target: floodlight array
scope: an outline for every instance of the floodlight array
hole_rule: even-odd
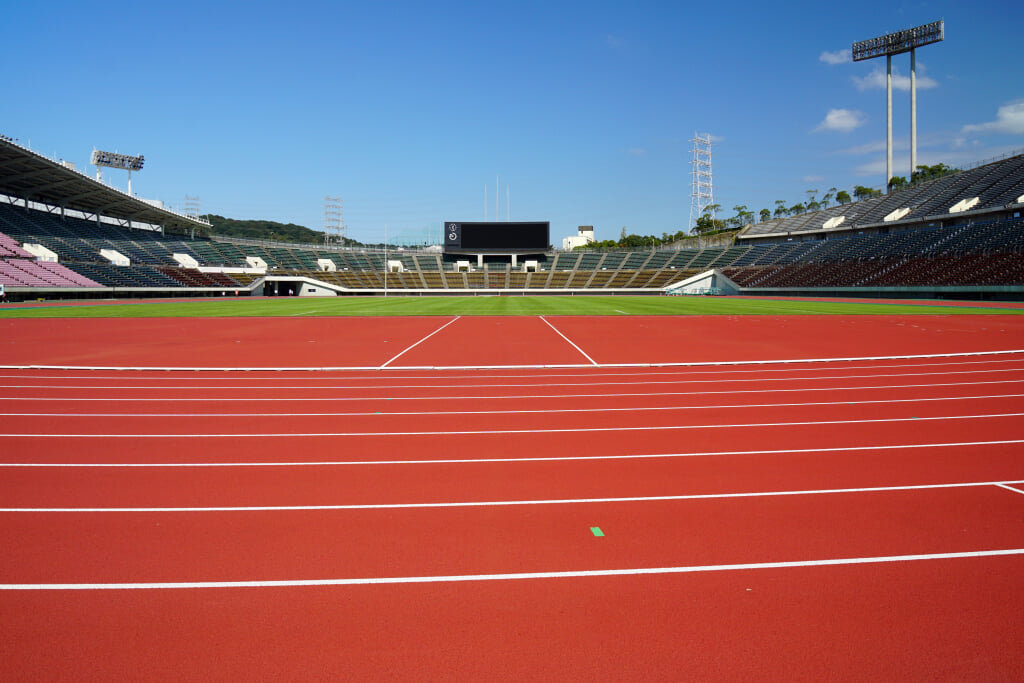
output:
[[[853,43],[852,48],[852,55],[853,61],[861,61],[885,55],[894,55],[909,52],[915,48],[944,40],[944,20],[939,20],[928,24],[892,33],[879,37]]]
[[[142,170],[144,162],[144,155],[132,156],[95,150],[91,154],[90,164],[98,166],[121,169],[131,171],[138,171]]]

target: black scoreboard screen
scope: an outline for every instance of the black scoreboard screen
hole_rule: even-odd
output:
[[[546,251],[550,244],[550,224],[546,221],[541,222],[444,222],[446,250],[479,251],[534,251],[539,252]]]

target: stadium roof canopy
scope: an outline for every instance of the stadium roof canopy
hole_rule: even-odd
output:
[[[146,202],[45,157],[0,135],[0,193],[29,201],[132,222],[146,223],[176,230],[209,229],[208,223]]]

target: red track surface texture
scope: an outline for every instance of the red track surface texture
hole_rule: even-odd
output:
[[[32,680],[337,680],[1024,679],[1024,590],[1024,354],[757,365],[413,370],[394,366],[602,364],[914,355],[1014,350],[1024,336],[1016,317],[618,319],[524,318],[5,322],[4,365],[388,367],[386,371],[182,372],[0,369],[0,652],[8,678]]]
[[[328,318],[132,319],[10,319],[0,321],[3,365],[143,366],[150,367],[315,367],[438,366],[649,363],[856,357],[1006,350],[1019,348],[1024,337],[1024,317],[992,315],[950,316],[789,316],[519,317]]]

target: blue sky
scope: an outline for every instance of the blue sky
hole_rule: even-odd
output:
[[[413,234],[443,220],[481,220],[487,186],[488,218],[493,219],[496,175],[500,183],[500,216],[505,218],[507,185],[512,220],[550,220],[555,244],[582,224],[594,224],[599,239],[616,238],[620,231],[658,235],[687,227],[691,197],[691,140],[696,132],[713,134],[715,198],[729,217],[738,203],[755,210],[805,200],[805,190],[883,185],[885,124],[884,58],[853,64],[843,57],[852,42],[941,19],[946,21],[946,41],[917,51],[919,163],[967,164],[1024,147],[1024,60],[1020,56],[1019,30],[1024,13],[1018,2],[704,3],[692,6],[680,2],[314,3],[22,2],[5,7],[6,35],[0,49],[7,77],[0,109],[0,132],[86,169],[92,147],[146,156],[146,167],[133,177],[133,191],[181,209],[186,194],[200,197],[201,212],[299,223],[320,230],[324,223],[324,195],[342,195],[349,236],[365,241]],[[909,92],[894,92],[896,173],[909,170]],[[897,75],[909,75],[909,55],[893,58]],[[125,173],[107,172],[110,183],[126,188]]]

